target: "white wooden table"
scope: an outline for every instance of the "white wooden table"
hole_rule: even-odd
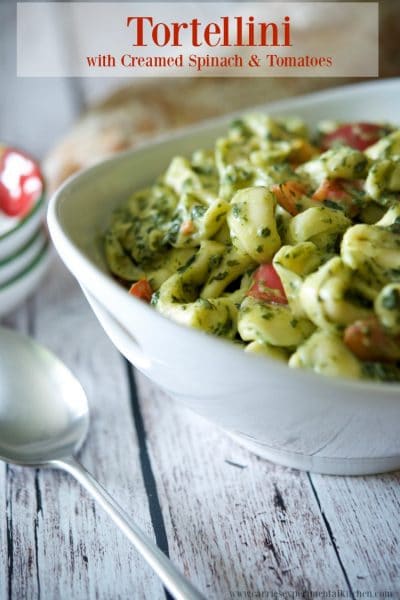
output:
[[[90,435],[80,457],[82,462],[209,599],[248,598],[400,598],[400,474],[353,478],[312,475],[276,466],[256,457],[234,443],[216,427],[179,406],[127,365],[105,336],[77,285],[57,259],[39,291],[4,322],[31,335],[54,351],[79,377],[89,396],[92,414]],[[0,463],[0,599],[163,599],[166,595],[157,579],[110,521],[78,485],[66,475],[57,472],[28,470]],[[16,80],[13,48],[16,4],[2,1],[0,5],[0,139],[18,144],[40,157],[74,119],[88,96],[88,83],[80,80]]]

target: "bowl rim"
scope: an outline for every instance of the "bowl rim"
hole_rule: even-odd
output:
[[[224,348],[226,352],[246,354],[243,350],[230,341],[197,329],[188,327],[174,321],[163,315],[150,306],[131,295],[108,274],[103,271],[90,260],[85,253],[72,242],[63,227],[60,217],[62,206],[69,192],[75,192],[80,183],[94,178],[95,174],[106,167],[111,168],[122,160],[133,159],[140,152],[169,141],[177,141],[205,128],[226,123],[231,119],[243,114],[242,110],[200,122],[202,123],[162,135],[136,147],[119,153],[97,163],[69,177],[53,194],[50,199],[47,212],[47,220],[50,234],[58,253],[67,267],[79,282],[84,281],[97,280],[112,293],[117,295],[119,300],[128,309],[136,306],[136,313],[148,315],[171,328],[186,332],[185,335],[195,338],[206,336],[210,340]],[[265,364],[266,360],[284,375],[290,370],[290,376],[311,386],[323,378],[325,385],[336,389],[338,394],[348,391],[364,392],[370,395],[384,394],[400,401],[400,383],[327,376],[308,369],[291,369],[286,365],[268,357],[253,354],[250,360]],[[356,90],[363,90],[367,93],[374,89],[384,87],[400,91],[400,77],[381,80],[371,81],[336,87],[330,89],[297,96],[287,99],[250,107],[246,110],[251,111],[285,108],[304,100],[317,102],[321,99],[342,96]],[[87,286],[98,301],[108,310],[94,292]],[[76,276],[78,270],[83,277]]]

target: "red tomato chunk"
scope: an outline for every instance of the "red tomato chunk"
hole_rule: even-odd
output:
[[[385,133],[385,130],[380,125],[360,122],[361,123],[345,124],[340,126],[334,131],[328,134],[324,135],[321,141],[321,146],[323,150],[327,150],[335,145],[340,144],[347,145],[359,151],[363,151],[371,145],[378,141]]]
[[[359,207],[353,197],[352,192],[356,190],[360,191],[363,186],[363,181],[361,180],[348,181],[343,179],[334,179],[332,180],[324,180],[315,192],[312,197],[313,200],[322,202],[331,201],[340,206],[349,217],[354,218],[359,212]]]
[[[253,275],[253,284],[249,290],[247,295],[267,303],[287,304],[287,298],[280,278],[272,264],[267,263],[259,266]]]
[[[299,212],[297,205],[298,200],[307,193],[306,187],[300,182],[290,180],[282,184],[275,184],[271,186],[271,190],[275,196],[278,204],[286,210],[293,216],[297,215]]]
[[[142,279],[132,284],[131,288],[129,289],[129,293],[137,298],[145,301],[149,303],[152,297],[153,291],[149,282],[145,279]]]
[[[359,320],[348,326],[344,333],[344,342],[349,349],[361,360],[375,362],[397,362],[400,358],[400,336],[393,337],[386,333],[376,317],[370,317],[370,318]]]

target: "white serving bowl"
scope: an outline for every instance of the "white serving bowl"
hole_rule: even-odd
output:
[[[46,273],[49,267],[53,252],[48,240],[38,251],[28,264],[20,271],[11,278],[0,285],[0,318],[14,311],[28,296],[32,294]]]
[[[46,245],[48,238],[44,228],[40,228],[24,246],[9,256],[0,261],[0,286],[12,279],[27,268],[39,253],[42,248]]]
[[[36,202],[32,209],[24,218],[20,219],[14,218],[9,220],[13,222],[12,228],[6,230],[0,234],[0,261],[17,251],[27,243],[38,228],[44,217],[46,208],[45,199],[43,194]]]
[[[129,295],[108,273],[99,242],[99,236],[108,223],[113,210],[135,190],[149,183],[164,170],[172,157],[178,154],[186,155],[197,148],[212,146],[214,139],[225,131],[232,115],[191,129],[137,150],[125,153],[95,166],[69,180],[51,199],[48,215],[50,232],[60,256],[79,282],[101,324],[117,348],[138,368],[172,396],[218,424],[257,454],[285,465],[317,472],[339,474],[367,474],[400,468],[400,386],[323,377],[307,371],[291,369],[277,361],[245,353],[233,344],[168,320],[146,304]],[[400,121],[400,79],[345,87],[257,107],[272,114],[302,116],[312,125],[322,119]]]

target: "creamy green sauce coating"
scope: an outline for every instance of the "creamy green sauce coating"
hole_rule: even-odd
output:
[[[322,122],[313,134],[299,118],[274,118],[261,114],[250,114],[234,121],[224,137],[216,140],[214,148],[197,150],[191,157],[175,156],[166,171],[148,188],[135,192],[114,215],[104,237],[105,256],[110,270],[136,296],[135,283],[145,279],[151,289],[151,303],[155,310],[181,323],[242,344],[246,351],[288,362],[289,367],[310,369],[325,375],[400,382],[400,130],[388,124],[373,125],[376,136],[366,148],[361,147],[370,127],[360,123],[350,129],[334,122]]]

